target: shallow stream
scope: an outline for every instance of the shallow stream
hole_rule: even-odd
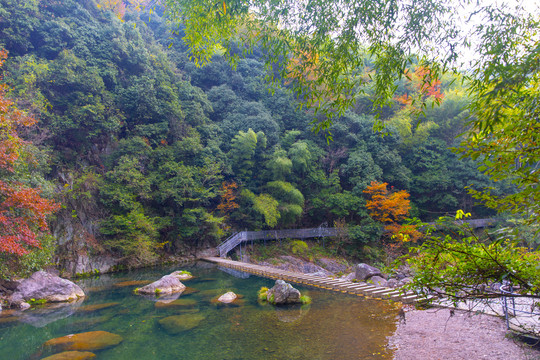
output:
[[[191,360],[206,359],[233,360],[238,359],[333,359],[390,359],[393,353],[386,348],[387,338],[395,331],[397,310],[387,302],[367,299],[356,296],[293,285],[312,298],[312,305],[275,308],[257,301],[257,291],[262,286],[273,287],[273,280],[241,273],[229,274],[230,269],[220,269],[213,264],[199,262],[188,265],[147,269],[101,276],[77,281],[88,296],[77,303],[53,308],[46,306],[21,312],[6,311],[0,312],[0,358],[8,360],[40,359],[52,353],[42,351],[42,344],[48,340],[70,334],[101,330],[121,335],[124,340],[118,345],[94,352],[99,360],[187,359]],[[132,293],[134,289],[179,269],[189,270],[196,278],[183,282],[189,288],[174,303],[157,302],[155,297],[143,297]],[[219,305],[211,301],[228,290],[244,296],[240,305]],[[185,323],[198,324],[189,330],[159,321],[176,314]]]

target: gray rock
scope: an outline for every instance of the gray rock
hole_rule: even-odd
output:
[[[110,272],[112,268],[120,262],[116,259],[112,258],[111,256],[103,255],[96,257],[90,257],[86,255],[79,255],[76,260],[68,263],[65,267],[68,272],[74,275],[95,272],[96,270],[102,273]]]
[[[340,272],[345,273],[347,270],[347,265],[345,265],[333,259],[327,258],[321,258],[316,261],[317,265],[318,265],[335,274]]]
[[[382,287],[386,287],[387,285],[387,281],[383,278],[379,276],[375,275],[370,278],[369,281],[373,283],[374,285]]]
[[[350,273],[346,275],[345,275],[339,278],[341,279],[349,281],[353,281],[351,280],[355,279],[355,273]]]
[[[277,305],[282,304],[292,304],[300,302],[300,292],[289,284],[282,280],[276,280],[275,286],[267,291],[267,299],[269,302]]]
[[[196,253],[196,257],[197,259],[209,257],[214,257],[219,256],[219,252],[218,252],[217,248],[207,248],[209,249],[199,250]]]
[[[32,306],[26,302],[21,302],[20,304],[19,302],[19,306],[18,304],[20,310],[23,311],[24,311],[30,308]]]
[[[176,276],[172,275],[165,275],[160,279],[150,284],[140,288],[137,291],[137,293],[142,294],[155,294],[164,295],[183,292],[185,290],[186,286],[180,282],[180,281]]]
[[[5,292],[9,291],[13,291],[17,289],[17,288],[23,280],[24,279],[12,280],[6,280],[0,279],[0,290],[2,290]]]
[[[381,276],[382,278],[382,272],[378,269],[364,263],[360,263],[362,264],[357,264],[355,268],[355,278],[359,281],[365,281],[370,278],[374,276]]]
[[[401,287],[413,281],[412,280],[412,279],[407,277],[402,279],[398,282],[398,287]]]
[[[219,297],[217,300],[218,301],[222,303],[227,303],[225,304],[231,303],[237,299],[237,295],[233,292],[227,292]]]
[[[33,299],[38,300],[43,299],[49,302],[61,302],[74,300],[85,295],[81,288],[77,285],[70,281],[42,271],[37,271],[30,278],[23,280],[12,295],[10,299],[11,302],[17,304]]]
[[[317,271],[319,272],[310,273],[306,274],[306,275],[322,277],[328,277],[327,273],[326,273],[322,271]]]
[[[387,281],[387,285],[385,286],[392,288],[396,288],[398,284],[398,280],[392,278]]]

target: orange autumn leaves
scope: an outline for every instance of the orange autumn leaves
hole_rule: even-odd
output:
[[[415,225],[405,224],[398,224],[408,216],[410,208],[409,194],[406,190],[394,191],[387,190],[387,183],[383,183],[372,181],[370,185],[363,191],[368,197],[366,205],[369,211],[370,216],[375,220],[385,224],[385,230],[392,234],[392,238],[402,242],[412,241],[415,242],[423,235],[417,229]]]
[[[407,92],[401,96],[394,98],[400,103],[405,106],[409,105],[413,105],[415,99],[425,100],[430,99],[438,103],[444,99],[444,93],[442,93],[441,80],[433,77],[430,69],[424,66],[419,66],[412,72],[406,69],[405,74],[406,77],[409,82],[406,86]]]
[[[31,188],[14,179],[16,165],[24,150],[25,142],[18,136],[17,129],[21,127],[28,127],[36,123],[35,119],[26,115],[21,111],[17,109],[13,102],[5,97],[8,90],[7,84],[0,84],[0,253],[6,253],[18,255],[28,254],[30,247],[40,247],[39,235],[49,232],[45,217],[61,207],[52,200],[45,199],[40,196],[40,189]],[[6,50],[0,50],[0,69],[8,55]]]

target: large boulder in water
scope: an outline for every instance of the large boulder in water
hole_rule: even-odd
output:
[[[12,295],[10,299],[11,303],[18,304],[33,299],[38,300],[42,299],[51,302],[62,302],[74,300],[86,296],[79,286],[70,281],[43,271],[39,271],[34,273],[31,277],[22,281]]]
[[[151,294],[164,295],[183,292],[187,288],[176,276],[172,275],[165,275],[160,279],[150,284],[143,287],[137,289],[136,292],[140,294]]]
[[[100,350],[103,349],[118,345],[123,340],[122,336],[104,331],[93,331],[82,333],[69,335],[49,340],[42,345],[46,351],[56,352],[73,350],[86,351]]]
[[[378,269],[374,267],[364,263],[360,263],[362,264],[357,264],[355,268],[355,276],[356,280],[361,281],[365,281],[370,278],[374,276],[381,276],[382,278],[382,272]]]
[[[270,303],[278,305],[281,304],[289,304],[300,303],[300,292],[291,285],[282,280],[276,280],[274,287],[273,287],[267,291],[267,299]]]

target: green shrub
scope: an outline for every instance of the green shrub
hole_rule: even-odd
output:
[[[310,297],[306,295],[302,295],[300,298],[300,302],[304,305],[311,304],[312,300],[311,297]]]
[[[291,243],[290,247],[293,254],[298,255],[305,255],[309,248],[306,242],[305,242],[301,240],[293,240]]]

